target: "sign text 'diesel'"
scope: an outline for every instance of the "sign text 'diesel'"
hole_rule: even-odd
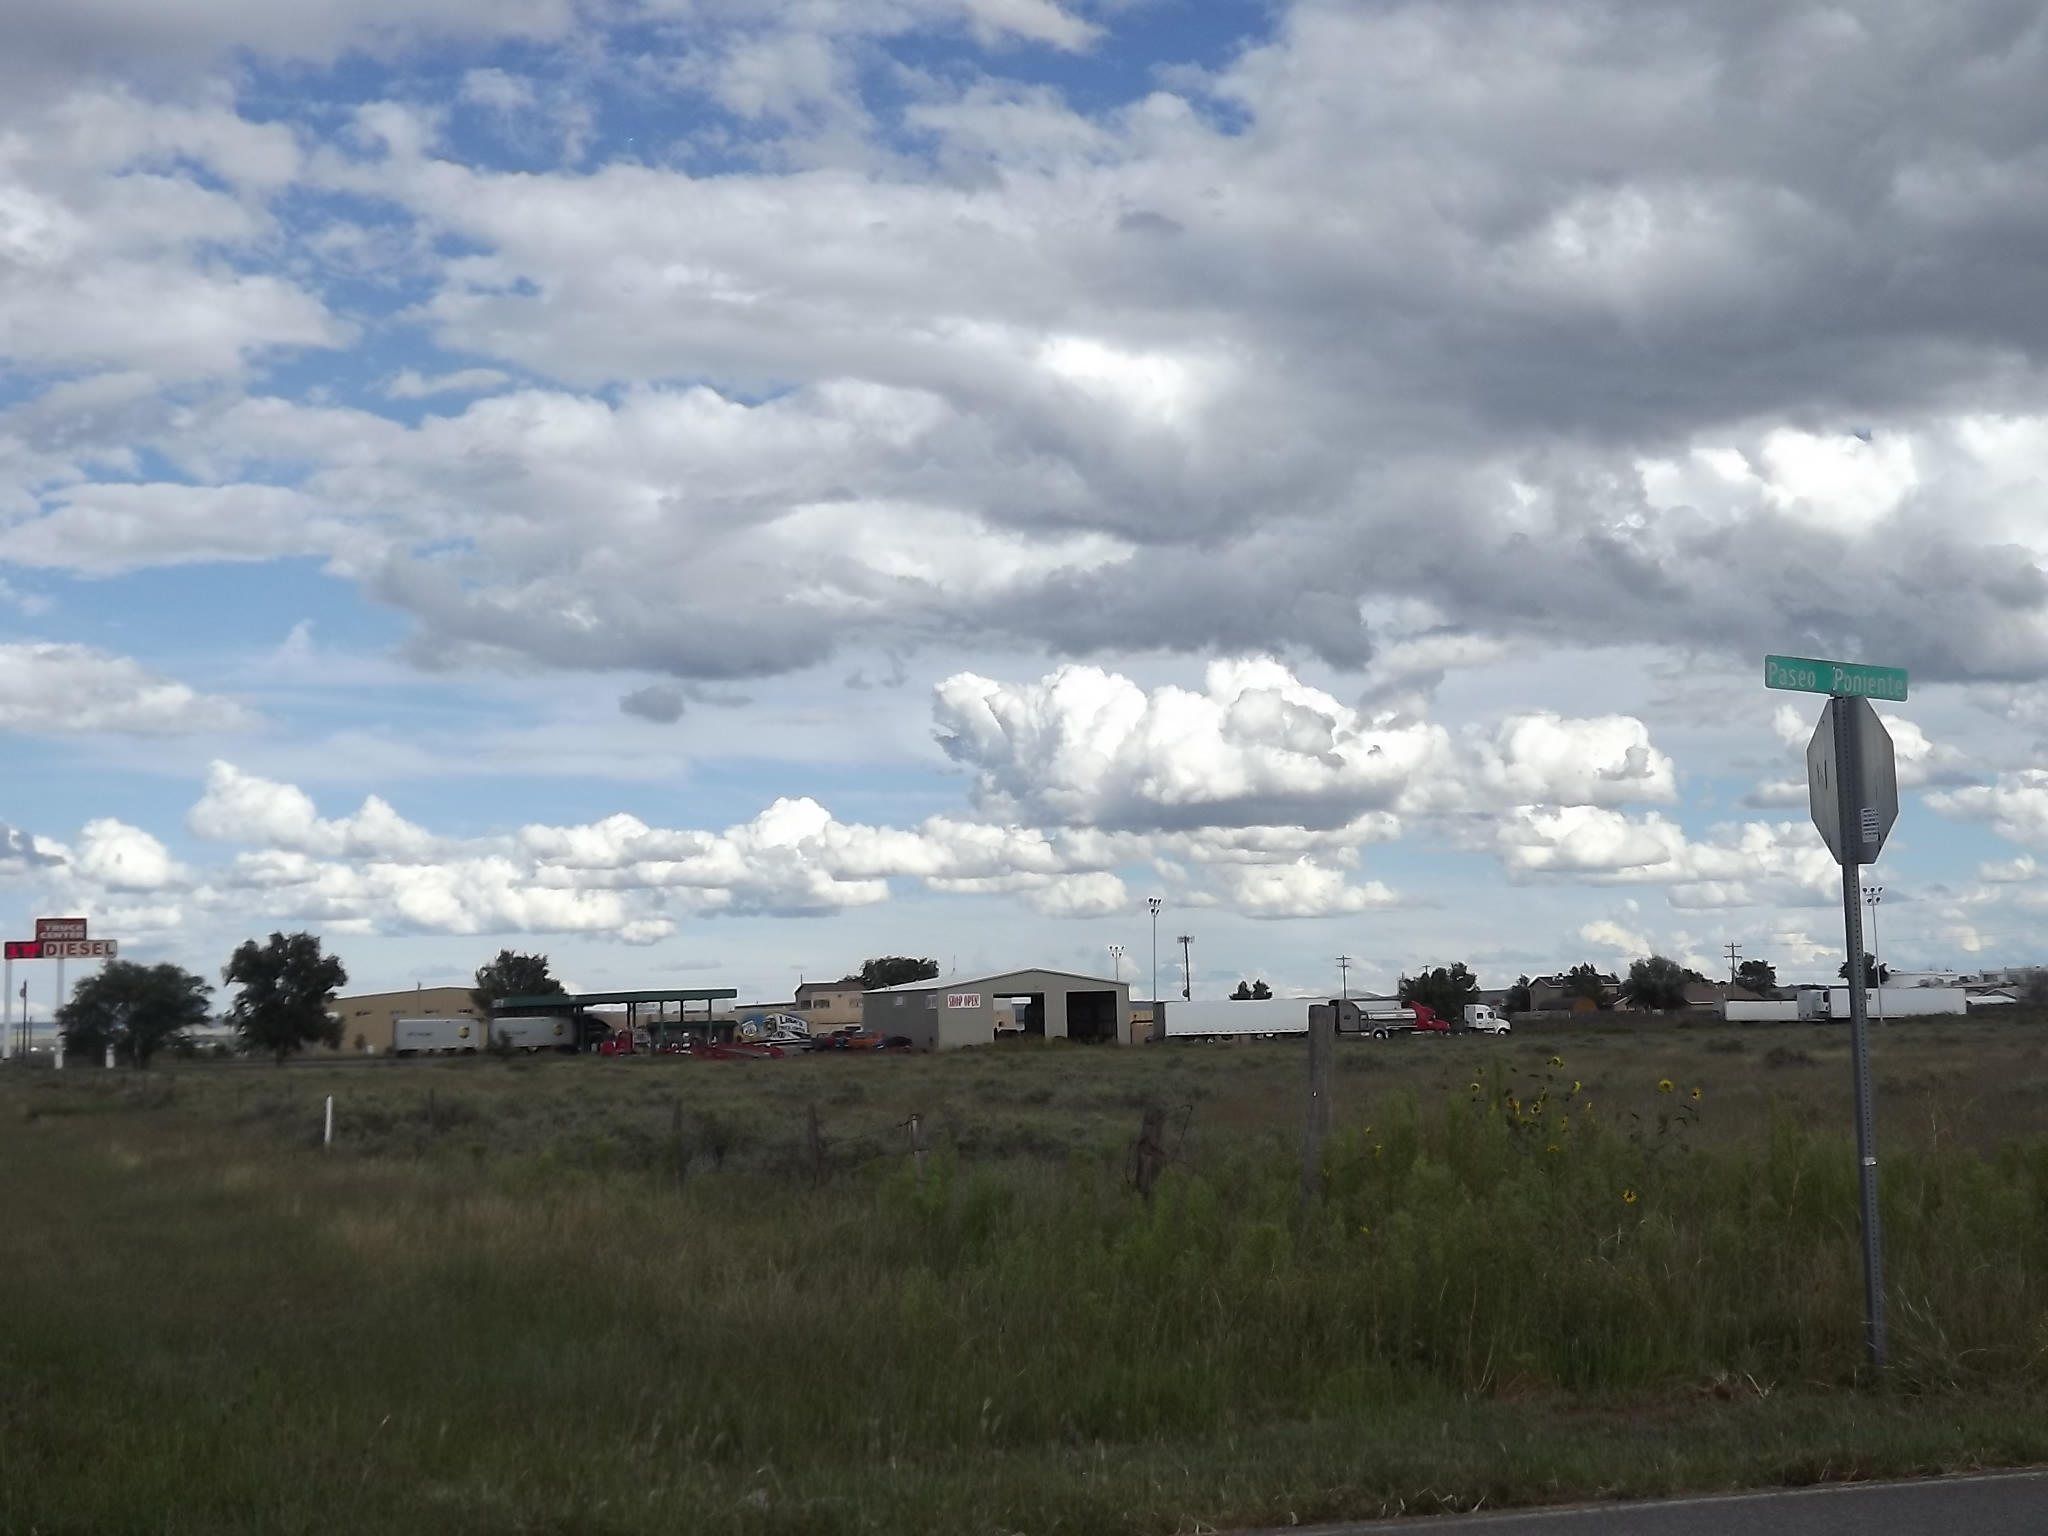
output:
[[[81,940],[39,940],[5,941],[5,956],[6,960],[29,959],[109,959],[119,957],[118,941],[109,939]]]
[[[1768,688],[1901,702],[1908,697],[1908,674],[1905,669],[1772,655],[1765,658],[1765,681]]]

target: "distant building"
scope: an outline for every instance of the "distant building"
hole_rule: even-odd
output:
[[[339,1048],[315,1047],[319,1054],[385,1054],[392,1049],[397,1018],[431,1018],[476,1017],[479,1012],[470,988],[462,986],[441,986],[335,998],[329,1008],[330,1016],[339,1018],[342,1026]]]
[[[809,1023],[814,1032],[861,1025],[863,1021],[863,990],[858,981],[806,982],[797,987],[792,1011]]]
[[[1614,1005],[1618,998],[1622,981],[1616,976],[1607,972],[1598,975],[1602,996],[1597,1000],[1567,991],[1569,977],[1565,972],[1548,976],[1532,977],[1529,983],[1529,1012],[1589,1012]]]
[[[903,1036],[924,1049],[943,1049],[992,1043],[997,1037],[999,1010],[1008,1003],[1017,1024],[1004,1037],[1035,1037],[1126,1044],[1132,1040],[1130,985],[1119,981],[1045,969],[1027,969],[974,977],[940,978],[866,992],[863,999],[865,1029],[886,1036]]]

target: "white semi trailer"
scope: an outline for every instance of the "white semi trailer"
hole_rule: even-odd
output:
[[[1164,1037],[1170,1039],[1199,1039],[1262,1038],[1307,1034],[1310,999],[1255,999],[1238,1001],[1168,1002],[1163,1006]]]
[[[563,1014],[527,1016],[499,1016],[492,1019],[489,1028],[490,1043],[503,1048],[535,1052],[543,1050],[575,1051],[578,1039],[577,1025],[573,1017]]]
[[[474,1054],[484,1043],[485,1026],[479,1019],[465,1017],[442,1018],[401,1018],[395,1021],[393,1052],[399,1056],[426,1054]]]
[[[1801,1017],[1799,1003],[1796,999],[1751,1001],[1741,1000],[1726,1000],[1722,1006],[1723,1017],[1729,1022],[1762,1022],[1795,1021]]]

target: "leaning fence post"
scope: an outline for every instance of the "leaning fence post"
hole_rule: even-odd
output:
[[[1308,1078],[1302,1144],[1304,1198],[1314,1197],[1320,1187],[1325,1145],[1331,1129],[1335,1034],[1335,1010],[1321,1005],[1308,1009]]]
[[[327,1095],[325,1102],[323,1146],[331,1146],[333,1141],[334,1117],[334,1099],[332,1095]]]

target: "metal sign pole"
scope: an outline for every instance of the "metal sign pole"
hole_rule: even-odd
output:
[[[1865,774],[1851,700],[1837,696],[1829,704],[1833,727],[1842,850],[1842,884],[1856,1105],[1856,1131],[1866,1278],[1866,1329],[1871,1368],[1882,1373],[1888,1361],[1871,1081],[1861,899],[1862,793]]]

